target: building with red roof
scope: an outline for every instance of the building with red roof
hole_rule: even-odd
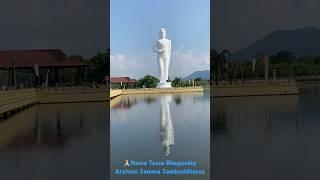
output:
[[[59,49],[39,49],[37,50],[0,50],[0,86],[15,87],[22,83],[23,84],[32,84],[32,86],[43,84],[48,79],[47,75],[39,75],[39,71],[43,70],[48,73],[43,74],[49,74],[51,78],[49,84],[55,84],[61,82],[61,78],[58,72],[62,69],[68,68],[72,68],[77,69],[79,74],[85,74],[88,65],[84,63],[77,59],[71,59],[63,52]],[[77,75],[82,77],[85,75]],[[22,70],[25,73],[21,73]]]
[[[110,84],[111,88],[115,89],[124,88],[132,88],[136,87],[137,83],[138,82],[134,79],[130,79],[129,77],[110,77]]]
[[[11,67],[12,66],[12,62],[15,62],[15,68],[34,68],[34,65],[37,64],[39,68],[44,68],[42,67],[51,68],[74,67],[86,67],[87,65],[83,63],[78,60],[73,59],[69,59],[60,49],[42,49],[38,50],[0,50],[0,69],[6,69]]]

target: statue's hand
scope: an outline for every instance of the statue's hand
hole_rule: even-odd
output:
[[[162,49],[157,49],[157,41],[155,41],[154,46],[154,52],[161,53],[165,50]]]

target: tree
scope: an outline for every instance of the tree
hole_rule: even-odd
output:
[[[83,63],[88,65],[87,73],[88,77],[88,82],[104,83],[105,78],[109,73],[110,65],[109,67],[110,57],[110,49],[107,49],[106,52],[98,52],[96,55],[89,59],[86,59],[81,56],[75,55],[70,56],[69,58],[71,59],[75,59],[79,60]],[[68,70],[63,71],[63,77],[67,78],[68,77],[72,75],[72,77],[76,77],[78,71],[70,69]],[[65,81],[72,82],[76,81],[74,79],[68,80],[66,79]],[[80,70],[83,71],[80,73],[84,74],[84,69]]]
[[[278,63],[282,62],[283,63],[285,62],[290,64],[293,63],[296,58],[294,54],[294,53],[289,50],[285,50],[287,51],[281,51],[279,52],[275,55],[271,56],[270,61],[271,64]]]
[[[270,57],[270,63],[273,69],[279,69],[279,76],[287,77],[295,75],[294,74],[294,73],[296,66],[296,58],[294,54],[294,53],[289,50],[284,50],[286,51],[280,51],[276,54]]]
[[[107,66],[107,62],[108,64],[110,57],[110,53],[108,49],[107,52],[103,53],[98,52],[94,57],[89,60],[89,64],[88,75],[89,80],[99,83],[102,83],[107,75],[109,69]]]
[[[178,87],[182,86],[182,82],[183,84],[182,79],[181,77],[175,77],[171,84],[173,87]]]
[[[150,88],[155,88],[157,87],[157,83],[160,81],[155,77],[150,75],[147,75],[142,78],[138,80],[138,85],[139,87]]]
[[[226,60],[227,56],[231,54],[230,51],[226,50],[221,51],[223,52],[218,53],[216,50],[212,49],[211,50],[210,52],[211,56],[211,60],[210,67],[212,71],[211,77],[212,79],[216,79],[220,80],[221,78],[221,71],[224,66],[222,65],[226,64]]]

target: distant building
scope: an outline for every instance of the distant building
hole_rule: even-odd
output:
[[[133,88],[137,87],[137,81],[135,79],[131,79],[128,77],[110,77],[110,88],[115,89],[122,89]]]
[[[0,50],[0,86],[11,87],[15,88],[21,86],[33,87],[45,83],[48,85],[63,85],[61,74],[59,71],[66,68],[70,69],[72,68],[77,70],[77,74],[75,78],[80,82],[86,81],[87,64],[80,62],[81,60],[71,59],[59,49],[43,49],[39,50]]]

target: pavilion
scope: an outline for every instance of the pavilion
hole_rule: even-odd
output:
[[[135,79],[131,79],[128,77],[111,77],[110,80],[110,85],[111,89],[121,89],[125,88],[123,89],[130,88],[135,88],[137,84],[137,81]]]
[[[71,59],[59,49],[40,49],[38,50],[0,50],[0,87],[5,88],[20,88],[41,86],[54,86],[75,85],[79,85],[84,82],[87,83],[87,69],[88,65],[84,63],[77,59]],[[63,71],[69,68],[72,72],[68,74],[76,77],[68,77],[67,79],[73,78],[75,80],[72,82],[67,82],[65,77],[63,77]]]

